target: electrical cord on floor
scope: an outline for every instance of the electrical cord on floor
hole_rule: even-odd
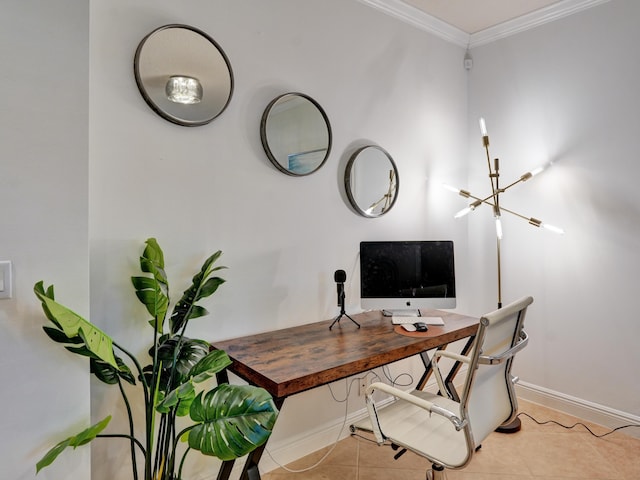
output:
[[[337,399],[330,385],[328,385],[331,395],[336,402],[341,403],[345,403],[345,410],[344,419],[341,427],[339,430],[335,441],[326,453],[314,464],[308,467],[301,469],[291,469],[283,465],[274,458],[267,448],[265,451],[274,463],[284,470],[291,473],[301,473],[309,471],[317,467],[330,455],[338,444],[347,422],[348,414],[348,405],[349,395],[354,383],[360,381],[360,378],[352,378],[350,382],[347,385],[346,394],[343,400]]]
[[[636,424],[629,424],[614,428],[608,432],[599,435],[593,432],[588,426],[581,422],[577,422],[570,426],[565,425],[553,420],[541,421],[537,420],[531,415],[525,412],[521,412],[516,416],[525,416],[527,417],[539,425],[551,424],[555,424],[566,429],[572,429],[578,426],[582,426],[593,436],[597,438],[602,438],[611,434],[619,430],[632,427],[636,427],[640,428],[640,425]]]
[[[362,378],[366,378],[369,374],[373,375],[375,380],[383,380],[375,371],[371,370],[362,377],[352,378],[348,381],[344,400],[337,398],[333,391],[330,384],[327,385],[334,401],[338,403],[345,403],[345,411],[343,423],[339,430],[335,441],[329,449],[317,462],[310,466],[302,469],[291,469],[282,464],[275,459],[269,450],[265,448],[265,451],[274,463],[284,470],[291,473],[301,473],[309,471],[320,465],[333,451],[339,442],[347,422],[348,414],[348,402],[351,391],[355,382],[359,383]],[[405,387],[413,384],[413,377],[408,373],[402,373],[394,378],[386,371],[387,366],[383,366],[382,370],[385,377],[393,386]],[[409,384],[402,384],[398,383],[398,379],[406,375],[409,379]],[[360,435],[352,434],[352,436],[356,436],[368,441],[376,442]]]

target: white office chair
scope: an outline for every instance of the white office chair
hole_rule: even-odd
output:
[[[387,442],[426,457],[432,464],[432,469],[427,472],[427,479],[440,480],[446,478],[444,468],[458,469],[466,466],[483,440],[498,427],[513,420],[517,413],[517,400],[510,371],[514,355],[528,344],[528,337],[522,328],[527,308],[534,300],[530,297],[526,297],[482,317],[469,355],[465,356],[440,350],[435,353],[431,363],[441,394],[434,394],[417,390],[409,393],[382,383],[373,383],[367,391],[366,402],[370,417],[350,427],[352,432],[358,429],[372,431],[379,445]],[[459,401],[455,401],[445,387],[438,363],[439,357],[445,357],[467,364],[467,374]],[[393,403],[377,408],[372,397],[374,391],[383,391],[397,398]]]

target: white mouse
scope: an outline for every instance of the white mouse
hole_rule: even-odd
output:
[[[415,325],[411,324],[402,324],[402,328],[409,332],[415,332],[416,330],[416,329]]]

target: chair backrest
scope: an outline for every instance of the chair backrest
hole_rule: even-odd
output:
[[[511,374],[511,368],[514,355],[527,344],[528,338],[522,328],[527,308],[533,301],[532,296],[523,298],[485,315],[480,319],[480,323],[471,354],[471,362],[460,400],[461,406],[461,414],[469,421],[468,441],[474,449],[492,432],[501,425],[512,420],[517,412],[517,402]]]

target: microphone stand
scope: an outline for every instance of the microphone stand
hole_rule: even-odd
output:
[[[339,304],[341,308],[340,313],[333,321],[329,328],[331,330],[334,325],[340,321],[343,316],[345,316],[357,325],[358,329],[360,328],[360,324],[347,314],[345,310],[345,294],[344,289],[342,289],[339,296]]]

